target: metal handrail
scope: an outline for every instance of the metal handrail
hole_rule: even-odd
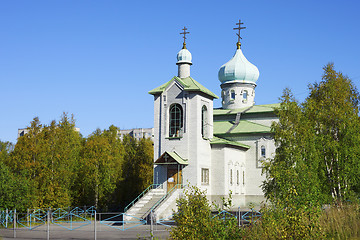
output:
[[[152,208],[147,211],[142,217],[147,216],[148,213],[151,212],[160,205],[161,202],[168,197],[171,193],[177,189],[181,189],[185,186],[182,184],[177,184],[169,191],[159,200],[154,204]]]
[[[141,193],[130,203],[124,208],[124,213],[131,207],[144,195],[152,189],[157,189],[161,186],[163,185],[161,184],[152,184]]]

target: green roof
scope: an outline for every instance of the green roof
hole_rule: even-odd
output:
[[[263,113],[274,112],[274,109],[280,107],[280,104],[278,103],[274,104],[258,105],[256,105],[252,106],[251,108],[247,107],[242,108],[238,109],[221,109],[223,108],[214,109],[214,115],[234,115],[238,113],[238,112],[242,112],[246,110],[246,114],[251,113]]]
[[[156,165],[164,165],[177,164],[188,165],[188,163],[187,159],[184,159],[181,157],[175,152],[169,152],[165,151],[155,162]],[[170,159],[167,158],[171,157],[170,158]]]
[[[250,146],[243,144],[238,142],[232,141],[225,139],[217,137],[214,136],[211,140],[210,144],[214,145],[218,144],[222,144],[234,146],[240,147],[248,149],[250,149]]]
[[[174,76],[171,80],[164,84],[150,91],[149,90],[149,94],[156,95],[156,94],[160,94],[169,86],[171,82],[176,81],[187,91],[195,91],[202,92],[212,97],[217,99],[219,97],[206,88],[192,78],[190,77],[185,78],[181,78]]]
[[[271,128],[267,126],[252,122],[244,120],[240,120],[237,126],[234,121],[214,121],[214,135],[239,134],[262,133],[270,133]]]

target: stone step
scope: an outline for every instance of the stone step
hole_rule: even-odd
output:
[[[145,195],[141,198],[126,212],[127,218],[128,219],[132,219],[136,221],[137,220],[134,219],[143,217],[165,194],[165,193],[164,189],[152,189]],[[134,217],[136,218],[131,218]]]

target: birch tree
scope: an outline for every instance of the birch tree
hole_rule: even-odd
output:
[[[327,203],[333,201],[342,201],[359,196],[360,156],[360,147],[359,95],[356,88],[348,77],[334,70],[333,64],[329,64],[324,67],[324,74],[320,82],[309,85],[309,95],[302,104],[298,103],[292,95],[291,91],[286,89],[282,98],[280,107],[277,111],[279,122],[272,125],[272,129],[277,147],[275,158],[266,164],[264,170],[266,177],[263,187],[266,196],[273,201],[282,201],[291,200],[300,203]]]

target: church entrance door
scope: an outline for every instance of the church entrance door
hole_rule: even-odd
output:
[[[178,184],[180,184],[182,183],[182,179],[181,169],[174,169],[168,168],[167,171],[167,190],[168,192],[174,187]]]

